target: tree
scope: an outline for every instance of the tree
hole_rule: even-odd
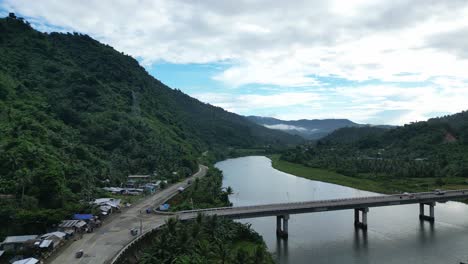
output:
[[[16,171],[16,181],[19,185],[21,188],[21,204],[23,204],[24,197],[25,193],[25,189],[27,185],[31,183],[32,179],[31,171],[28,169],[23,167],[23,168],[20,169]]]

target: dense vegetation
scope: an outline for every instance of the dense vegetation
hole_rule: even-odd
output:
[[[13,200],[0,200],[0,238],[7,233],[22,233],[29,232],[26,227],[44,227],[59,220],[72,212],[86,210],[80,204],[94,196],[97,188],[105,181],[117,185],[129,174],[146,174],[157,172],[159,176],[188,175],[197,169],[196,158],[205,151],[235,147],[260,146],[298,142],[298,138],[254,124],[242,117],[201,102],[186,95],[180,91],[171,89],[149,75],[136,60],[94,40],[88,36],[79,34],[43,33],[33,30],[28,23],[17,19],[6,18],[0,20],[0,193],[13,195]],[[32,228],[38,232],[44,229]]]
[[[364,180],[376,181],[382,183],[382,188],[391,186],[395,188],[388,188],[388,192],[404,189],[411,190],[440,186],[451,188],[458,188],[467,183],[468,177],[468,111],[453,115],[431,119],[425,122],[417,122],[393,129],[385,129],[368,127],[360,128],[345,128],[338,130],[314,144],[303,145],[282,154],[281,159],[285,161],[302,164],[309,167],[331,170],[344,175]]]
[[[227,219],[199,215],[195,221],[179,222],[174,219],[170,219],[161,231],[156,234],[154,238],[139,256],[138,263],[253,263],[273,263],[271,256],[268,252],[261,236],[251,229],[249,224],[237,223]],[[223,176],[221,171],[212,166],[205,177],[195,180],[191,186],[169,202],[173,211],[214,207],[231,206],[228,196],[233,191],[229,188],[222,188],[222,182]]]
[[[263,242],[262,238],[247,225],[234,222],[231,220],[215,217],[217,216],[205,217],[201,215],[194,221],[182,223],[173,218],[169,219],[167,223],[155,237],[151,244],[144,252],[138,262],[142,264],[163,263],[175,263],[179,264],[186,263],[198,264],[223,263],[253,264],[274,263]]]
[[[171,206],[171,210],[174,211],[196,209],[201,209],[213,207],[221,207],[230,206],[228,195],[232,194],[232,189],[230,188],[222,189],[222,182],[223,178],[222,173],[218,168],[210,167],[205,177],[201,178],[196,178],[191,186],[186,189],[180,194],[176,196],[168,202]]]

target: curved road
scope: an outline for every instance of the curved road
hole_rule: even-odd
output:
[[[82,239],[74,242],[60,252],[55,258],[48,261],[48,263],[60,264],[69,263],[92,264],[100,264],[107,263],[125,246],[136,237],[130,235],[130,229],[136,227],[140,228],[140,221],[142,222],[143,232],[157,227],[164,224],[168,216],[144,213],[147,208],[151,208],[159,205],[178,193],[177,188],[187,186],[189,180],[205,176],[208,168],[199,164],[199,171],[192,176],[179,183],[174,184],[159,192],[143,200],[138,202],[128,209],[119,214],[115,214],[99,228],[94,233],[84,234]],[[75,253],[81,249],[84,251],[84,256],[79,259],[75,258]]]

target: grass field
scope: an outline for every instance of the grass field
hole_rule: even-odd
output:
[[[278,155],[272,155],[268,156],[272,161],[272,165],[274,168],[284,172],[308,179],[337,184],[363,190],[388,194],[392,193],[411,192],[420,192],[437,189],[468,189],[468,184],[464,178],[456,177],[444,178],[444,185],[438,185],[435,178],[406,178],[402,179],[385,177],[386,176],[365,175],[361,174],[355,177],[346,176],[332,171],[316,168],[308,167],[303,165],[280,160]]]

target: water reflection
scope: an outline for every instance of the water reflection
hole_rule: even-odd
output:
[[[419,229],[420,233],[419,231],[420,236],[419,236],[421,244],[423,244],[430,243],[434,236],[435,231],[434,226],[435,225],[434,222],[424,221],[425,220],[420,220]]]
[[[289,263],[288,259],[288,239],[282,239],[278,237],[277,236],[276,243],[276,252],[277,258],[280,263]]]
[[[368,239],[367,230],[365,230],[358,228],[355,227],[354,234],[354,248],[356,251],[363,252],[367,251],[368,247]]]

